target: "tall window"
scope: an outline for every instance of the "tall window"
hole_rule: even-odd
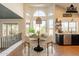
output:
[[[37,25],[35,20],[33,20],[33,24],[35,32],[38,32],[36,31],[40,30],[40,33],[45,33],[46,31],[46,21],[44,20],[42,20],[42,24],[39,25],[38,23]]]
[[[2,24],[2,35],[5,36],[10,36],[18,34],[19,32],[18,24]]]
[[[72,21],[73,22],[69,22],[69,32],[77,32],[77,30],[78,22]]]
[[[30,23],[26,23],[26,34],[29,34],[29,31]]]
[[[68,21],[62,21],[62,27],[61,27],[63,32],[68,32]]]
[[[26,35],[27,35],[30,34],[28,35],[35,33],[39,30],[40,30],[40,33],[45,33],[46,31],[46,23],[45,16],[46,16],[44,12],[41,10],[36,10],[33,15],[33,16],[32,20],[31,17],[30,19],[31,15],[27,16],[29,15],[26,15]],[[40,27],[39,29],[39,24],[36,24],[36,17],[37,17],[40,16],[41,18],[42,24],[41,22]],[[27,13],[26,12],[26,14],[27,14]]]
[[[48,25],[49,29],[48,28],[49,32],[49,35],[53,35],[53,27],[54,29],[53,24],[53,19],[49,19],[48,21]]]
[[[47,20],[49,21],[49,28],[53,28],[53,20],[51,19]]]
[[[78,26],[78,22],[74,21],[62,21],[62,31],[65,32],[77,32],[78,27],[76,26]]]
[[[37,16],[41,17],[42,24],[41,22],[40,26],[39,24],[36,24],[36,20],[34,18],[33,20],[33,24],[35,32],[38,32],[36,31],[40,30],[40,33],[45,33],[46,31],[46,23],[45,16],[46,16],[44,12],[41,10],[36,10],[36,11],[33,16],[35,17],[39,17]]]
[[[36,10],[33,16],[46,16],[44,12],[41,10]]]

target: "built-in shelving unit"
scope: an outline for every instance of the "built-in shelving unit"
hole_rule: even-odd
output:
[[[55,21],[56,25],[56,31],[58,32],[62,32],[61,29],[61,20],[56,19],[56,23]]]

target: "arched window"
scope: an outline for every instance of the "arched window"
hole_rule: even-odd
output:
[[[46,16],[44,12],[40,10],[37,10],[34,14],[33,16]]]
[[[42,24],[41,22],[40,27],[41,28],[39,28],[39,24],[36,24],[36,20],[34,19],[33,21],[33,25],[36,33],[39,29],[40,30],[40,33],[42,33],[46,31],[46,20],[42,17],[46,17],[46,15],[44,11],[40,10],[36,10],[33,15],[35,17],[39,17],[37,16],[41,17]]]
[[[40,10],[36,10],[33,14],[33,18],[34,17],[31,21],[33,22],[26,23],[26,35],[29,35],[27,34],[32,35],[34,33],[38,33],[36,32],[40,30],[40,33],[45,33],[46,31],[46,18],[45,20],[46,15],[44,11]],[[36,18],[37,16],[41,17],[42,24],[41,22],[40,27],[39,29],[39,24],[36,24]],[[29,14],[27,12],[26,15],[27,16],[29,17]]]

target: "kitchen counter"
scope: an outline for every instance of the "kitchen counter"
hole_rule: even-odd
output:
[[[66,32],[60,33],[56,32],[56,34],[61,34],[59,35],[66,34],[79,34],[79,32],[72,32],[74,33],[70,32]]]
[[[79,45],[79,33],[69,33],[65,32],[67,33],[56,33],[56,43],[62,45]]]

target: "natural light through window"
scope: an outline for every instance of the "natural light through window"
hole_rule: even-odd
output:
[[[65,32],[77,32],[78,27],[76,26],[78,26],[78,22],[74,21],[62,21],[62,31]]]
[[[53,19],[49,19],[48,22],[49,31],[49,35],[53,35]]]
[[[34,16],[46,16],[44,12],[40,10],[37,10],[34,14]]]
[[[62,21],[62,30],[63,32],[67,32],[68,30],[68,22],[66,21]]]
[[[36,32],[40,30],[41,33],[45,33],[46,29],[46,21],[43,21],[42,19],[42,24],[40,24],[40,28],[38,23],[37,25],[35,20],[34,19],[33,24],[35,31]]]

